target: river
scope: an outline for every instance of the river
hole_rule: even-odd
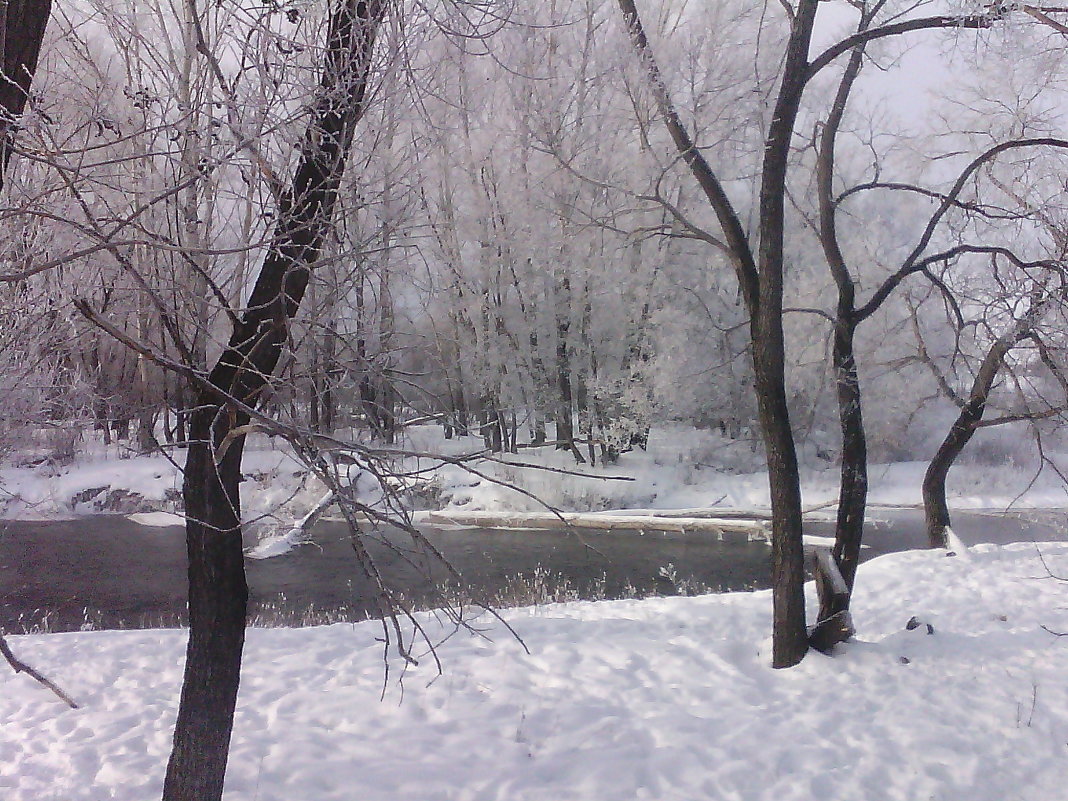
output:
[[[76,630],[82,628],[130,628],[180,625],[186,603],[186,557],[182,527],[145,527],[118,516],[97,516],[73,520],[42,522],[6,521],[0,523],[0,626],[9,633]],[[770,578],[769,549],[764,542],[723,542],[702,533],[574,531],[451,530],[423,528],[427,540],[444,554],[474,596],[513,595],[520,573],[528,584],[565,583],[568,595],[615,598],[635,593],[673,594],[686,582],[721,591],[768,587]],[[376,611],[372,586],[357,564],[348,532],[340,522],[323,521],[314,528],[312,543],[268,560],[246,560],[252,614],[270,623],[362,618]],[[436,587],[450,575],[400,530],[365,538],[369,552],[387,582],[417,606],[435,604]],[[965,543],[1067,540],[1064,510],[1039,510],[1005,514],[957,512],[954,527]],[[862,558],[924,546],[922,514],[916,509],[872,509]],[[808,522],[805,533],[824,536],[834,534],[831,522]]]

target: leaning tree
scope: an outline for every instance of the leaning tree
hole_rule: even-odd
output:
[[[202,801],[221,798],[240,675],[247,601],[239,491],[243,450],[247,433],[289,338],[289,330],[323,250],[356,126],[367,109],[376,39],[391,4],[386,0],[337,0],[327,18],[319,80],[291,178],[278,192],[273,235],[242,313],[231,317],[232,331],[224,350],[206,376],[194,369],[191,353],[183,361],[164,365],[180,372],[195,386],[196,401],[189,423],[189,446],[183,485],[189,565],[189,637],[183,687],[163,796],[166,801]],[[84,316],[132,347],[143,351],[143,345],[126,336],[84,301],[76,304]],[[190,5],[197,49],[213,59],[200,26],[202,12]],[[143,352],[144,356],[161,362],[159,354]]]

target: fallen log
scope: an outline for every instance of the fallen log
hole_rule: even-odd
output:
[[[719,518],[688,518],[646,515],[611,515],[580,513],[505,513],[448,511],[427,513],[421,520],[430,524],[485,528],[559,529],[569,527],[602,530],[627,530],[713,533],[723,539],[725,535],[744,535],[751,540],[765,540],[768,535],[766,521]]]

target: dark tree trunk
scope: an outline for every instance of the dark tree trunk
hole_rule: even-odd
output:
[[[320,415],[321,433],[332,435],[337,425],[337,404],[334,389],[341,372],[336,361],[337,335],[333,327],[335,321],[331,319],[331,328],[326,332],[323,345],[323,366],[324,370],[323,383],[320,400]]]
[[[922,484],[922,493],[929,546],[933,548],[948,548],[948,530],[951,523],[946,494],[946,482],[949,471],[960,454],[973,436],[984,414],[987,401],[1008,347],[1002,347],[1003,339],[997,341],[984,360],[967,401],[928,466]]]
[[[175,430],[171,418],[174,406],[171,396],[173,390],[171,378],[173,377],[165,374],[163,378],[163,385],[162,426],[166,445],[173,446],[175,441]]]
[[[868,486],[867,445],[862,412],[862,396],[854,349],[855,332],[860,321],[856,313],[856,288],[839,245],[836,221],[837,206],[833,190],[836,139],[853,85],[862,67],[864,46],[854,48],[841,79],[831,109],[820,136],[816,173],[820,220],[820,238],[825,258],[838,292],[832,356],[842,440],[840,484],[835,543],[831,555],[843,584],[842,592],[819,592],[820,608],[811,641],[823,652],[853,635],[849,608],[863,537]],[[868,26],[871,17],[863,15],[859,27],[861,31]]]
[[[923,481],[922,488],[929,545],[932,549],[948,547],[948,533],[950,517],[946,494],[946,480],[950,468],[973,436],[983,417],[989,397],[1009,351],[1030,335],[1051,298],[1035,299],[1027,310],[1015,323],[1012,330],[998,338],[984,357],[960,413],[929,465]]]
[[[317,261],[324,242],[355,127],[364,109],[374,39],[387,3],[343,0],[331,12],[321,83],[290,191],[282,200],[274,239],[242,316],[208,381],[216,391],[201,389],[191,421],[191,438],[183,488],[187,522],[190,634],[181,701],[164,788],[163,801],[218,801],[221,796],[239,681],[247,598],[242,551],[238,488],[247,415],[227,398],[255,407],[276,368],[288,337],[288,327],[306,291],[311,267]]]
[[[130,428],[131,419],[124,413],[112,421],[112,430],[117,440],[125,441],[129,440]]]
[[[143,408],[139,413],[138,417],[137,434],[137,444],[138,452],[142,454],[152,453],[159,448],[159,444],[155,436],[155,425],[157,420],[157,416],[155,410],[148,408]]]
[[[244,638],[247,591],[244,571],[238,488],[244,438],[234,440],[221,460],[215,457],[232,428],[247,423],[247,417],[230,413],[214,395],[205,393],[189,421],[190,442],[183,487],[189,567],[189,639],[186,657],[185,677],[163,796],[168,801],[188,801],[221,798],[238,687]]]
[[[309,403],[309,426],[312,431],[321,434],[320,421],[319,395],[321,391],[320,381],[314,372],[311,378],[311,383]],[[318,364],[312,369],[317,372]]]
[[[990,373],[988,381],[981,387],[973,387],[972,394],[929,464],[922,483],[922,493],[929,548],[948,548],[948,530],[951,524],[950,514],[946,496],[946,482],[949,471],[974,434],[977,426],[984,414],[986,402],[996,374],[996,370]]]
[[[767,456],[773,520],[773,667],[781,668],[797,664],[808,650],[803,591],[804,572],[799,475],[785,388],[785,345],[782,325],[784,214],[788,160],[795,122],[808,72],[808,53],[818,0],[797,0],[779,88],[764,148],[759,203],[759,248],[755,257],[746,231],[718,177],[686,129],[666,89],[633,0],[618,0],[625,21],[650,77],[650,82],[669,134],[716,215],[749,315],[757,400]]]
[[[773,654],[772,667],[789,667],[801,661],[808,649],[804,601],[804,557],[802,527],[802,504],[796,451],[789,416],[784,377],[784,344],[781,327],[761,316],[754,323],[753,352],[759,416],[763,433],[769,473],[769,487],[772,512]]]
[[[557,347],[557,392],[556,433],[557,449],[565,450],[573,447],[574,434],[573,419],[573,404],[571,374],[566,341],[561,339]]]
[[[180,447],[186,447],[189,440],[188,431],[194,394],[187,388],[183,387],[179,390],[179,406],[176,410],[176,438]]]
[[[948,533],[951,523],[951,519],[946,494],[946,482],[949,470],[974,430],[966,431],[955,424],[949,435],[942,445],[929,465],[922,482],[922,494],[929,548],[948,548]]]
[[[765,441],[773,518],[772,550],[774,615],[773,668],[789,667],[801,661],[808,649],[803,588],[805,574],[801,518],[802,512],[799,474],[785,387],[785,342],[783,328],[783,299],[785,204],[787,171],[791,140],[804,86],[809,46],[818,0],[798,0],[783,70],[783,76],[767,137],[761,174],[759,244],[757,253],[758,285],[743,290],[751,317],[751,335],[759,414]],[[758,291],[755,304],[752,298],[752,289]]]
[[[332,435],[334,431],[336,414],[333,385],[337,378],[337,367],[335,363],[335,333],[333,329],[334,321],[330,318],[326,323],[327,330],[321,341],[316,339],[312,344],[314,354],[310,376],[309,423],[312,430],[319,434]]]
[[[0,4],[0,64],[4,73],[0,76],[0,190],[3,189],[6,170],[12,154],[13,129],[26,106],[32,79],[36,70],[41,47],[51,8],[51,0],[7,0]]]
[[[102,433],[103,443],[110,446],[112,440],[109,416],[109,406],[105,400],[98,396],[93,403],[94,423],[94,427]]]
[[[462,373],[458,365],[457,370],[457,384],[451,399],[453,419],[453,423],[459,436],[468,436],[469,432],[469,412],[466,397],[464,390]]]
[[[867,446],[862,414],[861,391],[853,349],[854,327],[852,320],[852,290],[840,299],[840,310],[835,332],[833,359],[836,381],[842,446],[840,484],[835,543],[831,553],[845,586],[845,593],[822,593],[814,638],[822,640],[828,647],[851,637],[853,632],[846,613],[849,608],[862,543],[868,485],[867,468]]]
[[[557,282],[555,299],[557,339],[556,356],[557,396],[556,427],[556,448],[560,450],[572,450],[581,462],[581,456],[578,452],[574,442],[573,397],[572,374],[569,349],[571,292],[569,278],[565,275]]]
[[[545,419],[536,404],[532,412],[533,416],[533,420],[531,424],[531,445],[535,446],[539,446],[545,443],[547,439],[545,424]]]

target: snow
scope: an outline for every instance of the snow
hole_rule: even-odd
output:
[[[312,629],[250,629],[225,797],[227,801],[452,799],[577,800],[667,799],[953,801],[1045,801],[1061,797],[1068,774],[1068,641],[1043,630],[1068,631],[1064,583],[1047,578],[1046,568],[1068,575],[1068,544],[975,546],[966,559],[928,551],[886,555],[861,566],[853,607],[860,637],[832,658],[812,653],[797,668],[776,672],[769,667],[769,592],[559,605],[505,611],[530,653],[489,618],[477,621],[481,634],[453,633],[428,613],[421,619],[445,640],[437,648],[445,672],[438,676],[431,658],[385,679],[376,622]],[[17,654],[56,681],[83,706],[72,711],[27,677],[0,670],[0,788],[7,799],[142,801],[159,795],[180,685],[184,633],[159,630],[16,636],[9,639]],[[935,630],[904,628],[913,616]]]
[[[620,527],[634,527],[634,516],[649,517],[649,527],[684,528],[707,528],[709,518],[733,518],[755,530],[770,511],[767,477],[752,443],[677,423],[654,427],[647,450],[626,453],[616,465],[576,465],[572,454],[546,447],[471,463],[481,475],[425,456],[398,456],[397,469],[418,474],[418,483],[406,497],[424,507],[411,515],[414,522],[438,525],[444,520],[478,520],[477,526],[517,526],[516,519],[553,518],[560,513],[575,524],[601,528],[616,519]],[[68,466],[0,467],[0,518],[48,520],[100,513],[98,499],[131,494],[130,507],[117,509],[144,526],[180,525],[176,503],[181,490],[181,466],[164,455],[127,458],[98,450]],[[260,542],[248,552],[254,559],[281,556],[306,542],[305,522],[323,511],[317,507],[327,491],[279,441],[252,435],[243,461],[242,504],[246,526]],[[953,509],[1060,508],[1068,507],[1068,488],[1053,468],[1040,473],[1010,464],[992,466],[965,462],[955,466],[948,477],[948,498]],[[881,507],[918,506],[925,461],[870,465],[869,521],[879,521]],[[837,466],[812,458],[802,470],[802,487],[808,520],[834,520],[839,478]],[[481,452],[482,441],[474,436],[445,440],[440,426],[424,425],[407,430],[399,447],[411,452],[456,456]],[[351,467],[357,498],[370,507],[389,512],[384,494],[368,472]],[[1068,455],[1046,452],[1063,473],[1068,469]],[[809,544],[829,544],[813,538]]]
[[[447,511],[508,513],[545,511],[545,505],[567,511],[641,510],[652,515],[669,510],[712,511],[716,514],[769,511],[768,482],[759,455],[748,442],[722,437],[717,431],[699,430],[683,425],[663,425],[653,428],[648,450],[625,453],[617,465],[591,467],[577,464],[569,453],[547,449],[501,457],[505,463],[508,459],[586,474],[570,475],[498,463],[478,464],[479,471],[530,492],[537,500],[506,486],[474,475],[450,464],[437,469],[435,481],[440,485]],[[1035,477],[1034,471],[1010,464],[986,465],[961,462],[949,474],[947,492],[954,509],[1059,508],[1068,505],[1068,488],[1053,469]],[[869,465],[870,503],[874,506],[920,505],[920,485],[928,463],[915,461]],[[815,458],[801,470],[804,505],[814,512],[836,503],[840,480],[838,466]],[[439,453],[442,446],[458,447],[456,440],[446,444],[435,427],[424,427],[410,434],[420,450]],[[1068,466],[1066,456],[1049,454],[1063,468]],[[469,451],[477,451],[481,441],[469,437]]]
[[[545,513],[548,507],[562,511],[709,517],[767,512],[769,505],[767,477],[751,444],[683,425],[660,425],[653,430],[648,450],[624,454],[616,466],[577,466],[569,453],[547,448],[525,450],[518,456],[504,455],[500,462],[477,460],[471,463],[484,477],[453,464],[442,464],[424,456],[399,459],[400,469],[427,471],[419,487],[437,510],[447,513]],[[141,497],[143,507],[131,511],[141,515],[157,511],[174,512],[173,501],[180,493],[182,453],[173,454],[178,463],[162,455],[119,459],[116,453],[97,453],[66,466],[0,467],[0,517],[11,519],[55,519],[99,512],[90,502],[73,503],[76,496],[97,490],[126,491]],[[266,438],[250,437],[243,465],[242,499],[246,521],[262,525],[265,537],[280,537],[296,526],[326,491],[289,452]],[[1032,471],[1008,464],[992,466],[961,463],[950,472],[948,491],[954,509],[1059,508],[1068,505],[1068,489],[1052,469],[1035,478]],[[924,461],[870,466],[870,505],[919,505]],[[817,459],[802,470],[803,498],[812,518],[824,513],[837,500],[838,467]],[[481,451],[482,441],[473,437],[444,440],[439,426],[420,426],[409,431],[400,446],[415,452],[455,455]],[[382,492],[367,476],[360,475],[359,500],[370,505],[382,505]],[[170,525],[166,518],[138,518],[145,525]],[[552,469],[544,470],[510,464],[510,460]],[[1065,455],[1047,454],[1068,469]]]
[[[933,552],[896,553],[861,565],[853,609],[860,636],[832,658],[813,653],[791,671],[771,671],[769,592],[544,606],[504,612],[530,653],[491,617],[473,621],[478,633],[456,632],[427,612],[419,617],[440,642],[441,676],[427,653],[416,668],[395,664],[386,678],[378,623],[250,631],[227,785],[226,801],[378,799],[679,799],[901,799],[1052,799],[1068,779],[1068,641],[1045,630],[1068,631],[1064,583],[1049,579],[1046,568],[1068,576],[1068,544],[965,547],[951,532],[956,558]],[[159,795],[177,703],[184,655],[184,631],[156,630],[9,637],[16,654],[51,677],[82,705],[71,711],[29,678],[0,669],[0,793],[9,799],[141,801]],[[544,449],[509,458],[584,474],[573,475],[481,461],[479,471],[534,493],[578,525],[765,526],[768,481],[749,445],[679,425],[655,429],[648,451],[625,454],[617,466],[575,467],[571,455]],[[96,455],[68,466],[6,467],[0,473],[7,517],[47,518],[93,513],[92,503],[70,501],[96,489],[137,494],[146,506],[129,517],[144,526],[179,525],[182,518],[163,510],[181,484],[179,468],[165,458]],[[242,491],[246,515],[263,533],[251,555],[263,558],[284,553],[306,540],[304,524],[320,511],[325,492],[285,451],[254,439],[248,447]],[[496,518],[527,523],[555,517],[526,494],[457,467],[406,456],[405,468],[427,468],[432,510],[414,514],[417,521]],[[1065,507],[1068,497],[1055,473],[1035,478],[1020,468],[960,464],[949,475],[953,508]],[[924,462],[872,466],[872,518],[880,505],[916,505]],[[804,500],[812,518],[833,514],[838,469],[817,461],[803,471]],[[444,441],[438,428],[422,427],[403,443],[413,451],[459,454],[479,450],[476,438]],[[372,482],[356,486],[366,504],[380,501]]]
[[[178,515],[166,512],[148,512],[146,513],[135,513],[127,516],[128,519],[141,525],[152,527],[185,526],[185,518]]]

